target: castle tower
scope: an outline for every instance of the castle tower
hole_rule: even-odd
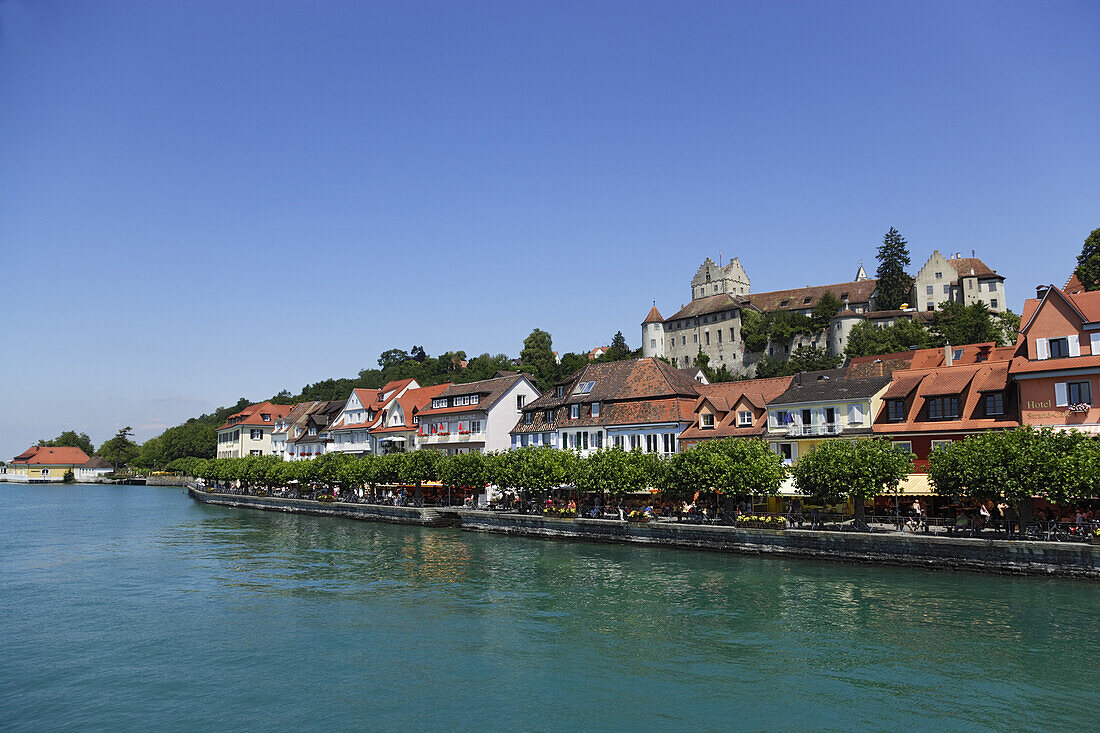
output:
[[[692,299],[695,300],[723,293],[727,293],[733,296],[747,296],[750,292],[750,281],[744,268],[736,257],[723,267],[718,265],[708,257],[700,267],[692,280]]]
[[[654,305],[642,324],[642,353],[645,358],[665,356],[664,320],[654,303]]]

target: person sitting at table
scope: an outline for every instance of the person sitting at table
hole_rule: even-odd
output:
[[[962,510],[958,515],[954,524],[955,532],[961,532],[969,527],[971,523],[970,518],[966,511]]]

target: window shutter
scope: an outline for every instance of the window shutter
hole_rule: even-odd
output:
[[[1095,332],[1090,335],[1091,354],[1095,356],[1100,354],[1100,332]]]
[[[1049,358],[1048,339],[1036,339],[1036,358],[1039,360],[1044,360]]]
[[[1067,383],[1055,383],[1055,402],[1056,406],[1061,407],[1068,405]]]
[[[1067,337],[1068,342],[1069,354],[1072,357],[1080,356],[1080,351],[1079,336],[1075,334]]]

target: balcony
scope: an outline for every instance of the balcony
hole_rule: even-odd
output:
[[[839,423],[824,423],[826,424],[806,425],[793,424],[789,426],[787,432],[788,436],[796,437],[827,436],[838,435],[843,432],[843,425]]]
[[[485,441],[484,432],[479,432],[467,433],[462,433],[438,434],[419,436],[418,442],[425,445],[444,444],[450,443],[481,442]]]

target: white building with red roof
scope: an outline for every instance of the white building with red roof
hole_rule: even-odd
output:
[[[73,471],[75,476],[76,471],[89,462],[89,458],[83,450],[77,447],[61,447],[33,446],[12,459],[11,463],[3,468],[3,478],[8,481],[19,482],[61,482],[66,472]]]
[[[421,389],[415,379],[406,379],[387,383],[378,389],[368,388],[354,389],[343,409],[332,421],[327,430],[332,439],[327,448],[331,452],[341,452],[361,455],[378,452],[378,438],[372,438],[371,431],[385,426],[387,418],[396,410],[403,411],[399,401],[408,391]]]
[[[246,407],[240,411],[229,416],[226,423],[217,429],[217,458],[223,458],[266,455],[273,455],[272,434],[278,421],[287,416],[293,407],[289,405],[278,405],[266,401]]]

